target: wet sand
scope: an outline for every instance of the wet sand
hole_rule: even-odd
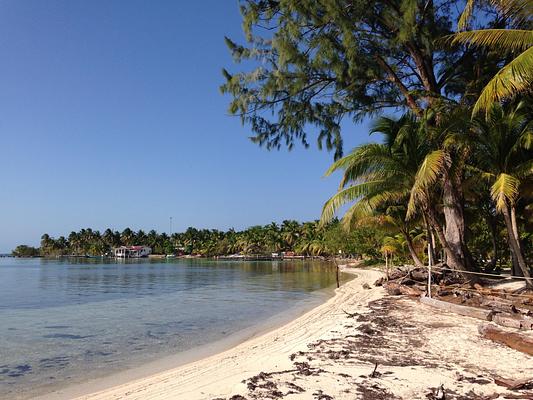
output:
[[[477,332],[478,320],[438,311],[423,305],[414,299],[387,296],[382,288],[376,288],[371,285],[382,273],[372,270],[355,270],[357,277],[337,290],[334,297],[284,326],[249,340],[221,353],[178,367],[92,393],[90,385],[46,396],[40,399],[75,398],[79,400],[111,400],[230,399],[234,400],[287,398],[292,399],[424,399],[433,398],[441,384],[446,393],[446,399],[469,399],[504,398],[505,394],[518,394],[527,396],[527,392],[511,392],[493,382],[495,377],[520,379],[533,376],[533,359],[526,355],[480,338]]]

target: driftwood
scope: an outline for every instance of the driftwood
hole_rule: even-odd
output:
[[[520,379],[519,380],[507,379],[499,377],[494,377],[494,381],[497,385],[505,387],[511,390],[517,390],[525,388],[528,386],[533,385],[533,376],[532,378]]]
[[[456,304],[427,297],[421,297],[420,301],[424,304],[443,310],[455,313],[466,316],[485,320],[490,321],[492,318],[493,311],[467,306],[458,305]]]
[[[400,293],[406,295],[414,297],[418,297],[422,296],[425,292],[418,289],[414,287],[410,287],[402,285],[400,285],[399,290],[400,288]]]
[[[482,337],[508,346],[516,350],[533,356],[533,336],[504,330],[492,324],[483,324],[479,326],[478,330]]]
[[[528,317],[521,314],[501,313],[495,313],[492,317],[492,321],[502,326],[528,331],[533,330],[533,318]]]
[[[480,305],[483,306],[490,308],[496,311],[502,312],[513,313],[517,313],[518,311],[516,307],[511,303],[513,302],[498,299],[498,300],[491,299],[484,297],[483,297],[481,301]]]
[[[386,278],[385,277],[381,277],[374,282],[374,286],[379,287],[379,286],[383,286],[384,282],[386,282]]]

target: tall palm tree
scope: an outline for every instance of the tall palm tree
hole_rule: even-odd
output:
[[[475,169],[481,177],[487,180],[491,184],[490,192],[497,209],[503,216],[507,231],[511,251],[523,275],[527,278],[531,277],[520,241],[516,216],[516,205],[521,193],[522,185],[533,178],[533,121],[528,120],[531,111],[523,101],[516,106],[507,111],[500,104],[494,104],[488,109],[487,119],[479,119],[474,120],[475,148]],[[533,286],[533,282],[528,279],[528,285]]]
[[[355,222],[363,223],[371,218],[383,226],[394,227],[405,237],[406,241],[412,245],[409,226],[407,222],[407,208],[401,204],[407,204],[419,167],[431,149],[419,130],[415,128],[416,121],[414,116],[407,114],[399,119],[381,117],[374,124],[370,133],[380,133],[385,137],[382,144],[372,143],[359,146],[348,155],[334,163],[326,173],[327,176],[338,170],[344,171],[338,193],[331,197],[324,205],[321,219],[322,223],[329,222],[342,205],[354,202],[342,218],[342,223],[347,229]],[[415,251],[414,247],[410,246],[410,252],[416,266],[423,266]],[[417,201],[421,202],[423,196],[419,193]],[[425,200],[429,200],[428,193]]]
[[[522,93],[531,90],[533,82],[533,32],[531,28],[533,20],[533,0],[488,0],[499,11],[503,19],[507,20],[513,29],[487,29],[459,32],[449,37],[452,43],[482,47],[502,52],[508,52],[517,55],[503,67],[489,82],[483,90],[474,107],[473,115],[482,110],[488,110],[492,103],[512,96],[518,93]],[[480,0],[467,0],[466,6],[459,22],[459,29],[466,28],[474,10],[474,6]]]
[[[354,202],[343,218],[343,223],[348,225],[355,219],[370,215],[389,206],[407,204],[406,219],[411,219],[421,214],[435,232],[446,255],[448,264],[451,268],[462,271],[474,270],[475,266],[466,245],[462,192],[462,172],[464,168],[464,162],[461,150],[445,145],[449,133],[463,128],[465,119],[462,110],[450,115],[430,111],[421,118],[408,113],[398,119],[378,118],[370,133],[378,132],[384,135],[384,144],[372,143],[357,147],[352,153],[334,163],[326,173],[327,176],[338,170],[344,170],[339,192],[324,204],[322,216],[324,222],[330,220],[341,205]],[[446,224],[444,230],[439,211],[441,208]]]

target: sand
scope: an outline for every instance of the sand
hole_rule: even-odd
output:
[[[288,324],[265,334],[247,341],[229,350],[195,362],[97,392],[80,396],[76,400],[111,400],[230,399],[234,400],[287,398],[292,399],[420,399],[433,398],[442,384],[447,399],[475,399],[502,398],[507,394],[533,396],[533,392],[521,391],[510,392],[494,383],[495,376],[516,379],[533,377],[533,358],[524,354],[483,339],[477,334],[478,320],[438,311],[409,298],[387,296],[382,288],[373,287],[372,283],[381,275],[379,271],[358,269],[356,278],[342,286],[331,299]],[[370,285],[371,289],[362,288],[365,283]]]

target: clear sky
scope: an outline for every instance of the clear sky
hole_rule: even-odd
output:
[[[202,228],[235,229],[286,219],[309,220],[318,218],[322,204],[337,189],[338,177],[323,179],[322,175],[332,160],[332,153],[311,148],[268,152],[249,142],[250,130],[226,112],[229,98],[221,95],[218,88],[223,81],[221,67],[237,70],[224,44],[224,35],[242,40],[240,15],[237,0],[186,1],[104,0],[81,1],[77,0],[2,0],[0,4],[0,136],[2,153],[0,159],[0,252],[7,252],[20,243],[37,245],[43,232],[57,237],[85,227],[102,230],[108,227],[118,230],[126,228],[169,231],[169,216],[173,217],[175,231],[191,226]],[[347,148],[368,139],[365,127],[348,124],[344,132]]]

